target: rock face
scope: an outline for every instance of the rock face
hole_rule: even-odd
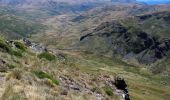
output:
[[[115,82],[114,83],[117,89],[121,90],[125,93],[124,94],[123,98],[126,100],[130,100],[130,97],[128,92],[127,85],[124,79],[122,78],[117,77],[116,79],[115,77]]]
[[[23,41],[25,44],[27,46],[35,52],[47,52],[48,51],[46,47],[40,44],[38,44],[34,43],[29,40],[25,38],[23,38]]]
[[[87,46],[88,50],[92,51],[92,52],[96,51],[99,53],[106,53],[111,51],[112,52],[114,57],[116,57],[118,55],[122,57],[122,58],[129,59],[133,58],[137,59],[140,63],[151,64],[162,58],[166,57],[170,52],[170,39],[168,38],[166,38],[160,35],[161,37],[152,33],[149,33],[137,28],[126,26],[120,22],[116,21],[111,21],[113,22],[105,22],[100,25],[96,28],[90,33],[81,37],[80,40],[83,45]],[[153,18],[153,16],[157,18],[162,18],[167,20],[170,17],[166,14],[168,13],[161,13],[157,14],[153,14],[140,16],[135,17],[140,21],[147,20]]]

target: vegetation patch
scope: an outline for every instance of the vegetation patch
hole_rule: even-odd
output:
[[[42,79],[46,78],[51,80],[54,84],[59,85],[59,81],[55,79],[47,73],[40,71],[35,71],[34,74],[38,77]]]
[[[12,53],[12,55],[14,55],[18,57],[23,57],[22,51],[20,50],[13,50]]]
[[[45,58],[47,60],[52,61],[56,59],[55,55],[51,54],[47,52],[44,52],[38,55],[38,56],[40,59]]]
[[[113,96],[113,91],[111,87],[107,86],[105,88],[104,86],[105,93],[109,96]]]
[[[16,66],[11,64],[12,65],[8,65],[9,69],[13,69],[17,67]]]
[[[22,92],[16,92],[12,85],[8,85],[5,89],[5,90],[1,98],[3,100],[27,100],[25,93],[26,92],[20,91]]]
[[[7,76],[7,78],[6,78],[8,80],[12,78],[12,79],[17,79],[17,80],[20,80],[22,78],[22,75],[23,73],[22,72],[24,72],[21,69],[14,69],[14,70],[13,69],[11,73]],[[14,66],[10,66],[10,67],[14,67]],[[9,67],[9,66],[8,66]]]
[[[93,89],[92,87],[92,92],[101,93],[102,93],[100,88],[98,87],[94,87]]]
[[[14,41],[16,42],[14,43],[17,48],[23,51],[26,51],[26,46],[22,43],[18,41]]]
[[[10,39],[17,39],[23,37],[31,35],[29,34],[34,34],[38,32],[43,29],[44,26],[39,23],[36,23],[30,20],[26,19],[22,18],[24,17],[19,17],[14,15],[8,14],[1,14],[0,17],[0,29],[2,33],[4,33],[3,35]]]
[[[0,38],[0,50],[6,52],[10,52],[11,48],[9,44],[2,38]]]

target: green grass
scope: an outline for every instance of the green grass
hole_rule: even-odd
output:
[[[20,50],[13,50],[12,52],[12,56],[13,55],[17,57],[23,57],[23,52]]]
[[[14,43],[17,48],[17,49],[12,48],[12,45],[8,43],[5,39],[1,38],[0,39],[0,50],[4,52],[6,52],[10,54],[18,57],[22,57],[23,56],[23,52],[26,51],[27,48],[26,47],[24,44],[18,41],[14,41],[16,42]]]
[[[117,59],[111,59],[107,57],[90,54],[85,54],[81,53],[79,58],[75,59],[75,63],[81,71],[89,73],[97,74],[98,73],[106,73],[112,75],[118,75],[124,78],[127,83],[130,95],[131,98],[135,100],[146,100],[144,99],[151,100],[156,100],[154,99],[158,98],[158,100],[169,100],[170,96],[167,96],[170,94],[169,90],[170,88],[169,86],[170,84],[168,80],[170,79],[167,79],[162,76],[158,75],[154,75],[148,70],[146,70],[143,68],[138,67],[128,64]],[[110,94],[111,90],[108,88],[103,89],[106,91],[107,89],[107,93]],[[162,84],[162,82],[166,83],[167,84]],[[149,95],[146,94],[148,93]],[[76,57],[75,55],[74,57]]]
[[[16,66],[11,64],[7,66],[10,68],[8,69],[12,69],[16,68]]]
[[[41,71],[37,71],[33,73],[38,77],[42,79],[46,78],[51,80],[54,84],[59,85],[59,81],[55,79],[47,73]]]
[[[104,88],[104,89],[107,95],[109,96],[113,96],[113,91],[111,87],[107,86],[105,87]]]
[[[92,91],[106,95],[110,98],[115,98],[114,94],[115,90],[105,84],[99,82],[96,80],[102,75],[108,75],[111,77],[113,77],[117,75],[122,76],[125,80],[128,86],[128,88],[131,99],[136,100],[169,100],[170,96],[169,97],[170,93],[169,91],[170,87],[170,83],[167,82],[168,78],[165,78],[159,75],[154,75],[150,74],[149,70],[145,70],[145,68],[142,68],[128,64],[119,60],[120,59],[111,59],[111,58],[90,53],[85,52],[76,52],[72,51],[65,53],[61,55],[56,55],[55,59],[58,59],[51,62],[47,60],[39,60],[39,58],[35,55],[37,54],[33,54],[27,53],[30,51],[26,52],[25,52],[22,58],[13,56],[5,52],[0,52],[0,59],[2,59],[8,63],[9,63],[8,68],[11,69],[6,72],[12,72],[11,78],[6,78],[10,80],[5,82],[12,82],[12,78],[20,82],[20,80],[28,82],[28,78],[24,77],[29,77],[35,79],[35,75],[38,78],[43,79],[43,82],[44,83],[40,84],[36,81],[33,82],[37,82],[42,89],[43,92],[47,93],[47,92],[43,90],[44,86],[43,84],[46,84],[46,80],[51,82],[53,87],[48,87],[49,89],[59,87],[60,83],[58,79],[56,77],[60,76],[65,75],[70,77],[77,82],[83,77],[86,83],[92,87]],[[25,86],[29,85],[24,83],[18,84],[20,85],[24,84],[24,86]],[[20,68],[20,71],[16,70],[14,69]],[[45,72],[41,70],[45,69]],[[92,83],[88,83],[89,80]],[[167,84],[162,84],[162,83],[166,83]],[[21,49],[17,49],[15,50],[19,50]],[[25,62],[27,62],[26,66]],[[33,81],[32,79],[29,81]],[[93,81],[90,79],[94,79]],[[75,95],[73,94],[71,93],[71,95]],[[76,96],[79,95],[78,93]],[[46,67],[43,66],[48,66]]]
[[[8,38],[13,39],[17,39],[22,37],[29,36],[29,35],[34,34],[40,31],[41,30],[43,30],[44,26],[38,23],[36,23],[30,20],[27,20],[20,16],[21,17],[19,17],[15,15],[10,14],[0,13],[0,29],[2,34],[0,34]]]
[[[27,48],[26,47],[24,44],[18,41],[15,42],[15,46],[19,49],[13,49],[11,45],[12,44],[10,44],[5,40],[6,39],[0,38],[0,50],[6,52],[10,54],[18,57],[22,57],[24,55],[22,54],[24,50],[25,52]]]
[[[2,38],[0,38],[0,48],[2,51],[9,52],[11,51],[11,48],[9,44]]]
[[[51,54],[47,52],[44,52],[40,54],[37,56],[41,59],[44,58],[49,61],[52,61],[56,59],[55,55]]]
[[[26,51],[27,47],[26,49],[25,43],[24,45],[23,43],[19,41],[15,41],[14,43],[17,48],[23,51]]]

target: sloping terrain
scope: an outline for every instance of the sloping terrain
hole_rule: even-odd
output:
[[[82,42],[81,46],[85,46],[86,47],[82,49],[87,49],[88,51],[100,53],[104,54],[111,53],[113,57],[119,57],[129,61],[131,60],[134,61],[133,59],[137,59],[137,62],[146,64],[150,64],[154,63],[159,60],[164,58],[165,57],[169,56],[170,50],[169,45],[170,47],[170,41],[169,36],[170,38],[169,31],[169,20],[170,12],[168,11],[166,12],[162,12],[146,14],[137,16],[134,18],[130,18],[117,22],[116,21],[103,23],[96,28],[90,33],[86,35],[81,37],[80,39]],[[163,70],[169,73],[168,71],[169,67],[167,67]],[[158,68],[157,71],[159,70]]]
[[[28,18],[31,17],[32,19],[45,18],[50,17],[54,15],[58,15],[68,13],[78,13],[82,11],[86,11],[92,8],[99,6],[104,5],[108,3],[108,0],[102,0],[98,1],[94,0],[85,0],[87,1],[81,0],[73,0],[75,1],[69,0],[36,0],[37,1],[33,0],[1,0],[0,2],[0,6],[5,6],[10,7],[10,6],[15,10],[22,16],[26,14]],[[41,16],[35,16],[37,15],[43,15]],[[36,18],[37,17],[39,18]]]
[[[129,98],[133,100],[170,100],[170,40],[170,28],[170,5],[152,5],[152,6],[139,3],[134,0],[112,0],[112,4],[110,0],[87,0],[36,0],[0,0],[0,36],[6,37],[9,39],[7,40],[1,37],[0,38],[0,99],[5,100],[59,100],[122,100],[129,100]],[[31,41],[27,39],[22,37],[27,37],[31,39]]]
[[[157,64],[159,61],[163,63],[166,58],[169,54],[169,13],[169,5],[163,5],[149,6],[138,4],[122,4],[118,5],[111,5],[109,6],[96,8],[91,10],[76,17],[74,14],[70,15],[66,14],[51,18],[44,23],[51,28],[45,32],[47,34],[37,35],[32,38],[37,41],[41,41],[47,46],[51,48],[67,50],[77,50],[87,51],[99,54],[109,55],[110,56],[117,57],[124,60],[137,65],[140,66],[140,64],[146,64],[149,69],[154,72],[161,73],[165,73],[162,75],[167,75],[169,72],[169,67],[164,67],[163,65],[163,70],[158,69],[161,68]],[[46,37],[45,39],[40,37]],[[167,62],[167,66],[169,66]],[[153,65],[151,64],[156,63]]]
[[[48,19],[44,24],[50,27],[45,33],[41,35],[37,35],[33,37],[33,40],[42,41],[47,47],[56,49],[67,50],[79,50],[86,51],[94,53],[106,55],[112,57],[116,57],[123,60],[141,67],[141,65],[149,68],[153,73],[167,75],[169,76],[169,67],[168,63],[164,63],[169,55],[169,16],[169,12],[170,5],[157,5],[149,6],[141,4],[115,4],[103,7],[99,7],[88,11],[77,16],[73,14],[69,15],[62,15]],[[45,39],[40,37],[46,37]],[[161,69],[162,64],[162,71]]]
[[[48,50],[52,53],[45,52],[42,48],[40,51],[37,47],[32,47],[32,43],[19,41],[11,41],[10,43],[3,39],[0,39],[0,64],[1,62],[0,71],[1,85],[0,89],[1,93],[0,96],[2,100],[17,99],[24,100],[26,99],[39,100],[44,100],[48,99],[52,100],[57,99],[65,100],[66,99],[73,100],[77,100],[81,99],[84,100],[88,99],[91,100],[110,99],[114,99],[119,100],[124,95],[123,90],[117,88],[115,84],[116,80],[116,76],[120,76],[125,78],[130,96],[131,99],[138,100],[147,100],[145,99],[154,100],[156,99],[161,100],[169,100],[169,80],[165,78],[151,74],[147,69],[135,67],[132,65],[127,64],[117,59],[113,59],[106,57],[88,53],[86,52],[71,52],[66,51]],[[25,46],[29,44],[29,46]]]
[[[168,11],[168,10],[170,6],[169,5],[149,6],[138,4],[113,4],[113,5],[101,7],[98,7],[90,10],[84,13],[78,14],[65,14],[57,16],[52,17],[47,20],[44,22],[43,23],[48,26],[49,26],[49,29],[41,36],[40,35],[34,36],[34,40],[40,41],[47,45],[48,46],[65,49],[74,47],[76,48],[75,44],[79,43],[79,41],[80,37],[87,34],[91,32],[98,26],[104,22],[108,22],[114,20],[128,19],[130,17],[139,16],[137,15],[143,14],[147,14],[157,12],[161,12]],[[46,37],[45,42],[41,41],[42,38],[41,37]],[[156,19],[156,22],[154,23],[159,23]],[[161,23],[164,24],[164,22]],[[149,24],[149,19],[148,22]]]
[[[0,35],[3,36],[13,39],[24,37],[29,36],[32,34],[34,34],[40,31],[41,30],[43,30],[43,25],[30,21],[23,19],[14,15],[4,14],[0,14]]]

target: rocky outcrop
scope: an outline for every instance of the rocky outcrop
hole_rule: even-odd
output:
[[[27,46],[35,52],[47,52],[48,51],[46,47],[40,44],[38,44],[34,43],[29,40],[25,38],[23,38],[23,41],[25,44]]]
[[[125,100],[130,100],[130,97],[128,91],[127,85],[124,79],[119,77],[116,77],[114,83],[117,89],[122,90],[124,92],[123,97]]]
[[[155,17],[157,19],[161,19],[161,18],[165,20],[166,21],[170,20],[170,11],[164,11],[162,12],[158,12],[152,13],[141,15],[137,15],[136,17],[142,21],[146,20],[152,17]]]
[[[133,58],[137,59],[140,63],[150,64],[156,62],[156,61],[165,57],[169,54],[170,50],[170,39],[168,38],[162,38],[156,37],[156,36],[140,30],[135,30],[135,33],[131,31],[119,22],[115,21],[111,21],[113,22],[107,22],[103,23],[93,30],[93,32],[83,36],[80,39],[80,41],[84,41],[81,43],[90,43],[88,46],[92,48],[95,48],[96,45],[92,42],[98,43],[96,42],[100,40],[96,40],[94,39],[99,37],[105,39],[101,41],[105,41],[108,45],[108,48],[113,52],[113,56],[120,55],[124,58],[126,59]],[[90,49],[93,50],[100,51],[99,48],[97,49]],[[103,44],[100,45],[103,46]]]

